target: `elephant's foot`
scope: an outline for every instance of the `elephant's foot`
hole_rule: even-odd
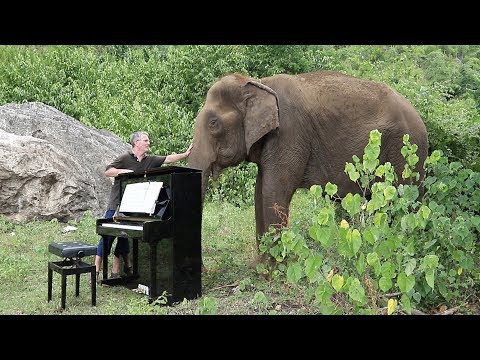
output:
[[[249,267],[256,269],[259,264],[267,265],[267,258],[265,254],[256,254],[253,260],[250,262]]]
[[[261,275],[267,280],[271,280],[271,274],[273,268],[274,270],[276,263],[275,259],[267,255],[263,254],[257,254],[253,260],[250,264],[250,267],[257,271]],[[257,267],[260,265],[263,265],[263,270],[261,270]]]

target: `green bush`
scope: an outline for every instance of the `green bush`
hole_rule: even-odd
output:
[[[261,251],[272,257],[275,261],[270,269],[260,265],[257,271],[270,273],[279,278],[286,277],[290,282],[307,285],[322,314],[349,313],[394,313],[400,311],[411,313],[413,308],[425,308],[446,303],[451,306],[471,297],[478,297],[479,263],[478,240],[480,232],[480,173],[464,168],[457,162],[449,163],[440,151],[435,151],[426,160],[425,196],[420,203],[418,185],[398,185],[393,167],[390,163],[378,164],[381,133],[373,130],[362,160],[354,156],[353,163],[346,163],[345,173],[363,189],[362,194],[371,193],[370,199],[358,194],[347,194],[342,200],[336,196],[337,186],[328,182],[323,190],[318,184],[310,187],[314,211],[310,213],[311,225],[305,229],[296,224],[280,233],[273,232],[264,236],[261,242]],[[416,145],[409,144],[409,137],[405,136],[402,151],[407,163],[401,177],[408,179],[419,178],[413,170],[417,162]]]

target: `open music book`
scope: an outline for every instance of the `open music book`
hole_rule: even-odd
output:
[[[126,185],[122,198],[122,200],[118,211],[122,213],[128,212],[129,213],[145,213],[151,215],[154,213],[157,199],[158,199],[160,191],[163,185],[163,182],[140,182],[138,183],[131,183]]]

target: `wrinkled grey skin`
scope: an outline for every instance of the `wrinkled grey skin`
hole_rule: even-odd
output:
[[[287,216],[292,196],[297,188],[308,188],[314,184],[324,185],[330,181],[338,186],[340,196],[359,191],[359,187],[348,178],[344,171],[346,161],[351,163],[353,155],[362,156],[371,130],[378,129],[382,134],[380,162],[390,161],[401,178],[404,162],[401,152],[403,135],[408,133],[412,144],[417,144],[419,160],[417,168],[423,178],[423,164],[428,152],[427,132],[422,119],[407,100],[385,84],[359,79],[328,70],[298,75],[277,75],[258,80],[239,74],[227,75],[216,82],[208,91],[205,104],[196,118],[193,146],[187,166],[203,170],[202,183],[204,195],[210,174],[216,180],[223,168],[237,165],[244,160],[256,163],[258,167],[255,192],[255,212],[257,239],[268,230],[269,225],[282,224],[282,219],[273,207],[276,203]]]

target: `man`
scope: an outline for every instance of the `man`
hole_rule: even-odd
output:
[[[120,182],[117,177],[120,174],[131,172],[142,172],[148,169],[159,167],[165,164],[176,162],[186,158],[190,155],[192,144],[184,153],[176,154],[171,154],[166,156],[146,155],[150,147],[150,142],[148,133],[143,131],[139,131],[132,134],[130,138],[130,143],[132,147],[131,151],[123,154],[106,167],[105,175],[114,178],[114,182],[111,191],[107,210],[105,214],[106,219],[112,218],[120,202]],[[132,269],[129,258],[129,244],[128,239],[119,237],[115,248],[111,274],[110,278],[117,278],[121,276],[120,271],[120,256],[122,256],[124,261],[124,272],[128,275],[132,274]],[[103,241],[107,241],[107,257],[110,253],[112,245],[115,238],[112,236],[102,236],[99,241],[97,248],[97,254],[95,260],[97,279],[98,282],[103,258]]]

